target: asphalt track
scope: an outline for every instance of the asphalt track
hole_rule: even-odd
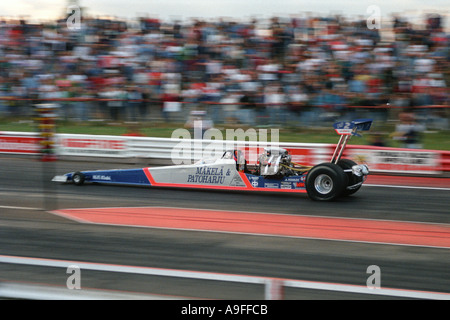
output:
[[[123,164],[59,161],[46,164],[29,158],[0,157],[0,255],[81,261],[147,267],[189,270],[303,280],[364,286],[369,276],[366,269],[372,265],[380,266],[382,287],[450,293],[449,209],[450,179],[440,179],[399,177],[387,180],[378,176],[371,177],[358,193],[351,197],[329,203],[311,202],[306,195],[230,192],[90,185],[79,187],[48,182],[53,175],[78,170],[137,167]],[[217,299],[263,299],[263,288],[256,286],[218,282],[174,279],[91,271],[83,273],[82,287]],[[0,281],[46,284],[65,287],[67,278],[65,271],[49,268],[4,264],[0,263]],[[236,225],[236,219],[242,219],[241,224],[256,226],[262,213],[265,217],[296,219],[285,224],[305,224],[306,219],[313,219],[308,228],[319,234],[275,234],[268,221],[265,226],[266,233],[249,230],[213,230],[218,219],[216,214],[221,214],[222,224]],[[198,226],[200,220],[211,223],[200,229],[183,227],[176,229],[173,215],[162,218],[170,225],[156,226],[151,223],[146,227],[123,219],[138,213],[143,208],[160,208],[166,215],[168,208],[189,215],[184,221],[197,219],[193,225]],[[329,291],[289,289],[285,293],[286,299],[368,299],[377,297]],[[67,216],[65,209],[129,208],[120,212],[120,221],[89,221],[97,215],[91,213],[81,219]],[[361,234],[355,239],[342,239],[342,230],[352,226]],[[387,241],[386,233],[403,239]],[[411,225],[421,230],[404,229]],[[198,213],[216,213],[199,217]],[[337,222],[326,228],[328,221]],[[371,239],[360,239],[369,234]],[[428,242],[436,237],[438,242]]]

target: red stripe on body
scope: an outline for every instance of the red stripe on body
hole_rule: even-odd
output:
[[[257,188],[253,187],[249,181],[244,173],[240,172],[239,173],[244,182],[246,186],[245,187],[231,186],[202,185],[200,184],[176,183],[170,183],[156,182],[151,174],[149,168],[143,168],[144,172],[147,178],[152,186],[161,187],[168,187],[191,188],[201,189],[224,190],[249,191],[257,191],[280,192],[302,193],[306,193],[306,189],[291,189],[269,188]]]

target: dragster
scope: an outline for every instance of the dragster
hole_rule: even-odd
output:
[[[358,164],[351,160],[341,158],[349,139],[353,136],[359,136],[358,131],[369,131],[373,120],[369,119],[358,119],[358,120],[338,122],[334,124],[334,129],[340,137],[330,161],[311,166],[302,165],[291,161],[291,156],[288,151],[282,148],[266,148],[263,153],[259,155],[256,165],[248,165],[242,150],[235,149],[226,151],[219,158],[201,160],[193,164],[131,169],[98,170],[90,171],[77,171],[55,176],[52,181],[64,183],[72,183],[78,186],[88,183],[157,187],[195,188],[223,190],[285,192],[296,193],[306,193],[310,199],[318,201],[331,201],[340,197],[352,195],[359,190],[369,173],[369,167],[365,164]]]

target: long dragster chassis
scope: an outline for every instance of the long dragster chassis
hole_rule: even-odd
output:
[[[340,138],[330,162],[322,163],[311,167],[293,163],[289,154],[286,150],[279,148],[265,149],[263,154],[259,155],[257,164],[253,166],[247,165],[241,150],[233,150],[225,151],[222,157],[212,160],[203,160],[191,165],[179,165],[159,167],[149,167],[134,169],[94,170],[96,171],[78,171],[56,176],[51,181],[81,185],[88,183],[163,187],[197,188],[208,189],[307,193],[311,200],[330,201],[340,197],[350,195],[358,191],[369,173],[368,167],[364,164],[358,164],[348,159],[340,159],[351,136],[358,135],[356,131],[368,131],[373,120],[364,119],[348,122],[335,122],[334,127]]]

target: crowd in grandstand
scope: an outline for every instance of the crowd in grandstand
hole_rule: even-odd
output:
[[[191,110],[204,109],[215,123],[276,124],[282,125],[293,121],[300,125],[309,125],[328,117],[336,117],[363,110],[352,106],[398,106],[403,108],[449,104],[448,84],[450,80],[450,36],[443,30],[440,16],[428,15],[422,29],[415,28],[404,18],[395,16],[387,28],[393,35],[393,39],[385,40],[378,29],[368,29],[366,20],[354,21],[341,17],[273,18],[263,25],[258,20],[234,21],[230,19],[204,20],[193,20],[188,23],[143,19],[132,27],[121,20],[85,18],[80,30],[69,30],[64,19],[51,24],[31,24],[24,21],[0,21],[0,98],[12,100],[0,100],[0,115],[28,114],[32,103],[61,98],[89,98],[72,101],[58,101],[61,117],[84,120],[105,119],[134,121],[150,119],[150,114],[157,114],[165,121],[176,119],[186,120]],[[385,119],[387,108],[371,109],[371,116]],[[423,109],[427,117],[445,112],[445,108]],[[11,98],[31,99],[17,101]]]

